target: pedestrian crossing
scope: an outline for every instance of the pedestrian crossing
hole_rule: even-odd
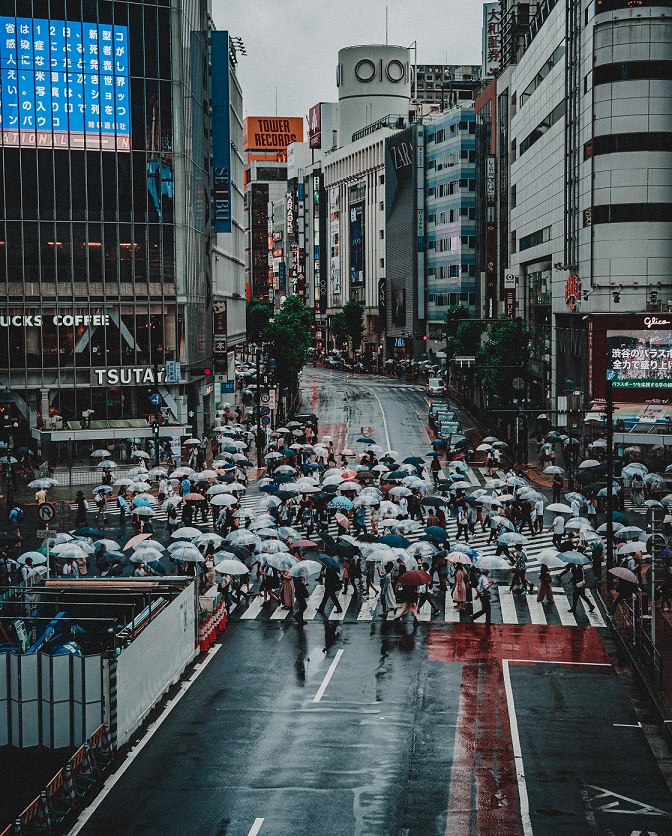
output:
[[[594,613],[585,608],[582,602],[578,603],[576,613],[571,612],[572,594],[571,587],[553,586],[554,601],[546,604],[536,601],[536,591],[529,595],[513,593],[507,585],[492,586],[492,623],[563,626],[570,627],[607,627],[604,618],[596,603],[592,590],[586,590],[586,595],[595,608]],[[330,603],[326,604],[324,616],[318,611],[324,592],[323,586],[318,583],[310,593],[303,619],[309,622],[321,620],[346,623],[382,621],[378,593],[366,597],[360,592],[341,592],[337,596],[341,609],[341,613]],[[427,601],[419,611],[418,620],[422,622],[443,623],[470,623],[473,612],[480,610],[480,601],[467,602],[462,612],[456,608],[449,589],[446,593],[439,592],[433,596],[434,606],[440,610],[438,615],[432,617],[432,605]],[[274,602],[264,603],[261,595],[251,599],[248,604],[232,604],[229,610],[230,617],[235,621],[289,622],[293,620],[293,612]],[[394,617],[394,613],[388,616],[389,621]]]

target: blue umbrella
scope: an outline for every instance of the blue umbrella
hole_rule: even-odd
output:
[[[341,570],[341,565],[335,557],[328,555],[324,553],[320,553],[318,559],[327,566],[334,568],[337,570]]]
[[[440,543],[444,543],[448,538],[447,532],[442,528],[438,526],[430,526],[426,528],[425,533],[424,539],[433,540]]]
[[[292,482],[294,481],[294,477],[288,474],[281,474],[275,477],[274,476],[274,481],[278,484]]]
[[[328,503],[328,507],[333,509],[333,508],[349,510],[353,509],[354,506],[351,500],[346,497],[342,496],[336,496]]]
[[[377,542],[383,544],[387,545],[393,548],[407,548],[410,544],[408,540],[400,535],[389,534],[380,538]]]
[[[100,537],[105,537],[106,535],[102,532],[97,529],[90,527],[83,527],[76,530],[72,533],[77,536]]]
[[[167,573],[166,569],[163,566],[158,560],[147,561],[147,565],[159,574],[165,576]]]
[[[587,565],[591,563],[590,558],[580,552],[574,551],[569,551],[567,552],[562,552],[558,554],[558,558],[564,562],[577,565]]]
[[[296,452],[294,450],[288,449],[284,449],[280,450],[280,452],[283,456],[290,457],[294,457],[296,456]]]
[[[374,444],[376,443],[374,439],[361,437],[355,440],[358,443]]]
[[[316,463],[312,463],[305,465],[305,470],[317,471],[323,471],[324,469],[325,468],[321,465]]]
[[[278,485],[274,484],[267,484],[258,489],[261,490],[259,491],[271,494],[277,492],[279,489]]]
[[[137,497],[131,501],[134,507],[151,507],[151,503],[146,499],[142,497]]]

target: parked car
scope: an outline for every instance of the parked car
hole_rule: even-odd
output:
[[[431,398],[443,398],[447,397],[447,386],[442,378],[434,377],[430,377],[427,386],[427,395]]]
[[[318,430],[318,419],[315,413],[299,413],[294,415],[292,420],[299,422],[303,427],[310,425],[312,428],[314,433],[317,434]]]

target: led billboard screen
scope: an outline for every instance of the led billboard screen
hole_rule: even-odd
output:
[[[646,331],[621,329],[607,331],[607,377],[615,388],[661,389],[672,389],[672,331],[651,329]]]
[[[123,26],[51,19],[0,17],[0,126],[3,145],[130,151],[130,110],[128,30]]]

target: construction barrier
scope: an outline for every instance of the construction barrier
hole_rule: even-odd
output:
[[[28,805],[18,818],[2,832],[0,836],[11,836],[16,833],[25,836],[38,833],[59,834],[65,832],[61,826],[65,819],[79,804],[80,800],[101,777],[106,768],[114,760],[114,751],[108,726],[100,725],[87,740],[72,756],[64,768],[58,772],[36,799]]]

